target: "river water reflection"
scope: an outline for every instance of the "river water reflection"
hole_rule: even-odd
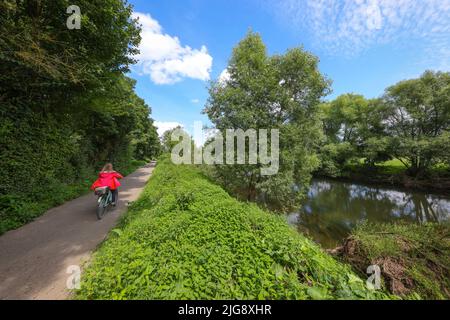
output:
[[[408,192],[387,188],[323,179],[314,179],[308,194],[308,199],[302,209],[298,212],[288,215],[288,222],[297,226],[300,231],[307,234],[325,248],[332,248],[341,244],[343,240],[358,223],[363,221],[376,222],[382,222],[405,221],[413,223],[434,222],[441,222],[450,220],[450,197],[418,192]]]

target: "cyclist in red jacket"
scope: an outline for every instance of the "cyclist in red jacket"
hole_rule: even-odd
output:
[[[116,200],[118,197],[118,189],[121,184],[118,180],[124,178],[121,174],[113,170],[113,166],[111,163],[107,163],[103,168],[99,175],[98,179],[91,185],[91,190],[95,190],[96,188],[103,187],[108,187],[112,192],[112,205],[115,206],[116,204]]]

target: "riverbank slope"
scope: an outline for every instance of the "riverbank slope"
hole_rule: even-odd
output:
[[[353,231],[351,236],[345,240],[344,245],[331,251],[339,256],[346,262],[351,264],[361,275],[365,274],[367,265],[376,265],[380,267],[381,275],[386,287],[394,294],[410,298],[434,299],[450,299],[450,234],[449,223],[438,224],[434,223],[427,223],[423,225],[394,223],[390,224],[370,224],[366,223],[360,225]]]
[[[240,202],[230,196],[220,187],[206,178],[194,166],[175,166],[167,159],[160,161],[142,196],[131,207],[119,226],[111,232],[108,238],[94,255],[92,261],[82,275],[81,289],[76,292],[77,299],[339,299],[377,299],[390,298],[384,292],[367,290],[365,282],[351,271],[350,267],[337,261],[288,225],[284,218],[262,210],[255,205]]]

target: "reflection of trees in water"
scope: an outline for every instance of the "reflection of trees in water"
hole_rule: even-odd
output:
[[[448,219],[448,215],[450,212],[449,203],[436,198],[428,197],[425,195],[418,195],[414,197],[411,197],[410,200],[413,204],[415,210],[416,220],[419,222],[440,222]]]
[[[450,201],[433,195],[428,195],[421,193],[409,193],[391,190],[378,189],[374,188],[369,188],[373,190],[367,193],[370,199],[378,199],[384,203],[389,202],[393,205],[390,214],[393,219],[397,217],[403,220],[408,220],[421,223],[426,222],[440,222],[448,219],[448,215],[450,211]],[[359,196],[363,198],[364,194]]]
[[[423,194],[422,196],[411,197],[411,201],[413,201],[415,209],[416,217],[417,221],[419,222],[434,221],[432,222],[438,221],[438,218],[431,204],[426,198]]]
[[[315,180],[309,192],[309,199],[298,215],[299,224],[306,228],[315,239],[326,246],[325,242],[334,242],[345,237],[358,222],[365,220],[373,222],[389,222],[398,220],[421,223],[426,221],[433,222],[448,220],[450,209],[450,200],[433,195],[428,195],[421,193],[409,193],[367,186],[331,181]]]

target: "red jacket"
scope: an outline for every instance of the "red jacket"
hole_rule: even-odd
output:
[[[122,175],[117,172],[113,171],[114,172],[100,172],[99,177],[91,186],[91,190],[93,190],[99,187],[103,187],[107,186],[108,187],[112,190],[116,189],[121,185],[118,179],[122,179],[123,177]]]

